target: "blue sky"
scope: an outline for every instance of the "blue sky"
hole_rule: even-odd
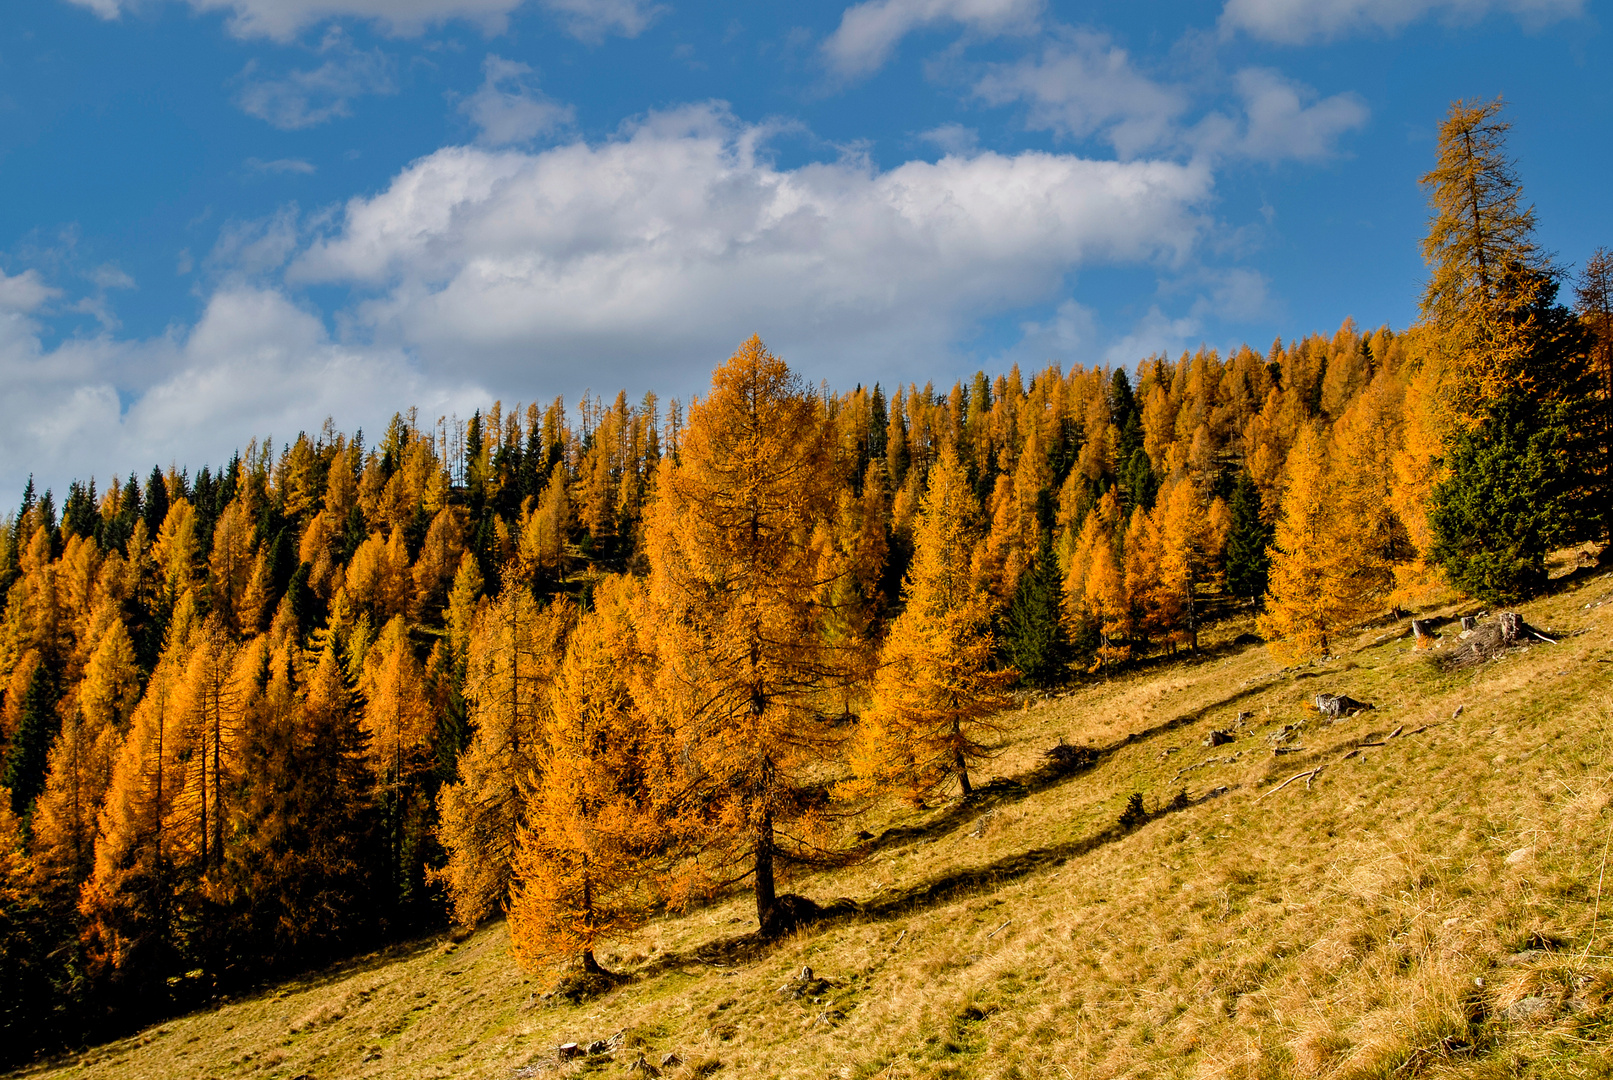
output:
[[[814,382],[937,381],[1046,361],[1131,364],[1151,353],[1332,331],[1345,317],[1402,327],[1415,318],[1425,206],[1416,178],[1431,165],[1436,126],[1453,98],[1506,96],[1518,164],[1546,246],[1569,268],[1613,239],[1607,187],[1613,96],[1602,10],[1587,0],[1219,0],[1215,3],[1058,3],[1053,0],[876,0],[771,6],[644,0],[29,0],[0,14],[0,494],[32,474],[61,490],[69,478],[219,461],[254,435],[282,441],[324,421],[376,431],[397,408],[464,416],[478,405],[627,390],[685,397],[753,331]]]

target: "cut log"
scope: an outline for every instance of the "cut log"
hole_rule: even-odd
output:
[[[1440,636],[1434,631],[1431,621],[1412,619],[1411,628],[1415,638],[1415,649],[1432,649]]]

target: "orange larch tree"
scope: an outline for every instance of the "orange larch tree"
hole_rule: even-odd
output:
[[[568,640],[566,655],[549,692],[550,708],[534,774],[542,779],[531,787],[525,819],[518,832],[513,863],[514,880],[508,908],[511,943],[517,958],[529,969],[576,961],[586,973],[600,972],[594,951],[599,941],[632,927],[647,909],[654,868],[672,853],[670,820],[678,810],[666,801],[675,787],[675,738],[634,702],[630,673],[646,661],[637,651],[635,623],[643,596],[643,585],[628,576],[612,576],[596,586],[593,610],[582,618]]]
[[[786,365],[752,337],[714,374],[709,398],[692,406],[678,464],[664,470],[647,532],[652,592],[667,633],[661,674],[669,700],[681,703],[680,734],[720,826],[713,852],[738,868],[734,879],[752,878],[761,930],[770,935],[786,929],[792,918],[778,903],[775,885],[777,859],[811,854],[795,830],[781,831],[780,825],[801,815],[808,804],[798,796],[809,768],[838,738],[821,709],[827,692],[842,679],[846,663],[824,640],[823,586],[811,541],[816,524],[833,511],[837,475],[813,399]]]
[[[983,737],[996,729],[988,719],[1007,704],[1004,689],[1015,673],[995,669],[991,598],[972,573],[967,559],[979,529],[979,512],[966,474],[953,450],[946,446],[930,471],[928,489],[914,530],[915,554],[904,591],[905,609],[892,623],[881,652],[869,710],[864,715],[850,756],[865,791],[897,786],[913,799],[920,799],[955,777],[965,797],[972,793],[969,766],[990,753]]]
[[[479,610],[468,640],[465,695],[470,704],[471,741],[458,762],[458,780],[439,791],[439,837],[448,855],[442,873],[456,917],[462,924],[473,925],[507,899],[516,836],[525,818],[528,789],[537,782],[537,757],[549,707],[548,693],[577,613],[575,604],[561,600],[541,610],[528,590],[512,587]]]

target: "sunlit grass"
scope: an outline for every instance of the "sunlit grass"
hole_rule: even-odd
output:
[[[966,806],[880,806],[848,829],[911,828],[850,868],[789,874],[780,886],[825,901],[850,896],[866,913],[804,931],[758,954],[712,949],[755,925],[748,896],[656,921],[601,952],[606,966],[643,975],[603,997],[571,1006],[514,967],[501,924],[458,944],[434,941],[392,951],[158,1027],[29,1074],[95,1077],[482,1077],[616,1075],[638,1058],[679,1057],[665,1075],[823,1078],[1613,1076],[1613,888],[1601,865],[1613,831],[1613,579],[1603,575],[1524,608],[1529,622],[1573,635],[1458,673],[1443,672],[1384,628],[1365,630],[1337,659],[1287,671],[1262,648],[1223,645],[1243,627],[1222,626],[1201,659],[1169,661],[1051,698],[1034,698],[1007,716],[1003,745],[981,779],[1031,778],[1058,740],[1110,750],[1089,771]],[[1346,693],[1377,708],[1329,726],[1307,704],[1318,691]],[[609,1060],[557,1061],[556,1046],[620,1033],[625,1046]],[[830,983],[801,999],[779,991],[805,964]],[[1127,831],[1116,823],[1131,793],[1141,793],[1151,820]],[[1270,737],[1302,720],[1291,754],[1274,755]],[[1282,780],[1320,765],[1321,773],[1268,795]],[[1234,734],[1224,746],[1203,745],[1212,728]],[[1188,805],[1156,814],[1186,787]]]

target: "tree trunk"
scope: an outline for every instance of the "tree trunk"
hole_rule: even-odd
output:
[[[757,915],[760,931],[765,936],[771,936],[775,929],[776,913],[776,892],[775,885],[773,820],[770,808],[764,812],[757,836],[755,858],[755,892]]]
[[[954,767],[960,782],[962,795],[966,798],[972,794],[972,788],[962,747],[961,726],[958,718],[955,713],[952,719],[952,731],[954,751]],[[959,704],[955,695],[951,701],[955,710]]]

